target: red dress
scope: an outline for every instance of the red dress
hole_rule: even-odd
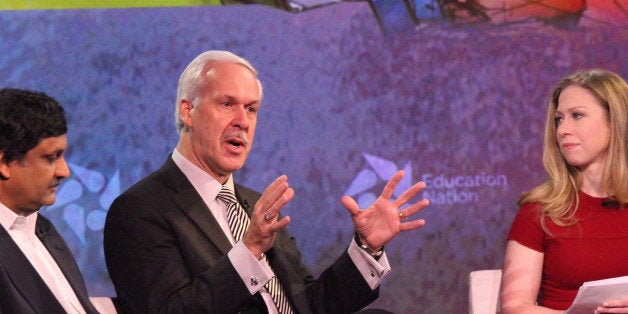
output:
[[[566,227],[559,227],[546,217],[546,224],[550,233],[544,232],[541,226],[539,213],[539,204],[527,204],[521,207],[514,220],[508,238],[534,250],[544,253],[543,269],[539,305],[558,310],[566,310],[572,303],[579,288],[584,282],[622,276],[628,276],[628,206],[620,209],[616,206],[612,208],[605,208],[602,204],[603,199],[590,196],[579,191],[579,206],[576,216],[580,223]]]

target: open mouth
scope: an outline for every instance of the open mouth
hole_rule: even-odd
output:
[[[242,141],[235,139],[231,139],[233,140],[229,140],[226,142],[235,147],[239,147],[244,146],[244,143]]]
[[[248,139],[246,134],[242,132],[229,132],[223,135],[223,140],[227,143],[233,147],[238,148],[247,146],[248,143]]]
[[[56,181],[52,182],[49,186],[49,188],[53,189],[58,187],[61,183],[60,181]]]

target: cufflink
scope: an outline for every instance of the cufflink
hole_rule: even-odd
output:
[[[253,286],[257,286],[258,284],[259,283],[257,278],[255,277],[251,277],[250,282],[251,285]]]

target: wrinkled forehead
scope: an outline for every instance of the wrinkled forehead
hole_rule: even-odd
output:
[[[247,90],[257,90],[258,96],[261,102],[262,95],[261,84],[255,71],[243,64],[235,62],[210,62],[204,67],[202,76],[205,83],[205,87],[211,90],[219,86],[223,86],[227,83],[233,84]]]

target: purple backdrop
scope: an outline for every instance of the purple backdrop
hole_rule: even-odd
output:
[[[228,49],[249,59],[260,71],[265,91],[254,148],[245,167],[236,174],[236,180],[260,191],[280,174],[287,174],[297,194],[285,211],[293,219],[288,228],[296,237],[306,263],[318,274],[346,247],[352,234],[351,219],[338,200],[346,193],[366,204],[380,193],[384,182],[398,169],[406,169],[408,179],[398,190],[420,179],[429,183],[423,196],[431,199],[432,205],[418,216],[427,220],[425,228],[403,234],[386,247],[394,271],[383,285],[381,297],[372,305],[398,313],[463,313],[467,311],[467,277],[471,270],[501,267],[507,230],[517,209],[515,203],[520,192],[540,182],[544,175],[540,161],[542,132],[547,96],[553,84],[566,74],[581,68],[603,67],[628,76],[627,29],[605,25],[597,27],[558,27],[528,20],[511,24],[458,24],[432,20],[406,30],[384,34],[365,1],[340,4],[297,14],[260,6],[103,10],[17,11],[0,13],[0,85],[42,90],[59,99],[69,114],[69,148],[67,157],[74,175],[62,185],[57,204],[41,211],[53,220],[70,245],[81,267],[92,295],[113,295],[102,253],[102,227],[107,208],[116,195],[161,165],[178,141],[172,117],[178,76],[188,62],[200,52],[211,49]]]

